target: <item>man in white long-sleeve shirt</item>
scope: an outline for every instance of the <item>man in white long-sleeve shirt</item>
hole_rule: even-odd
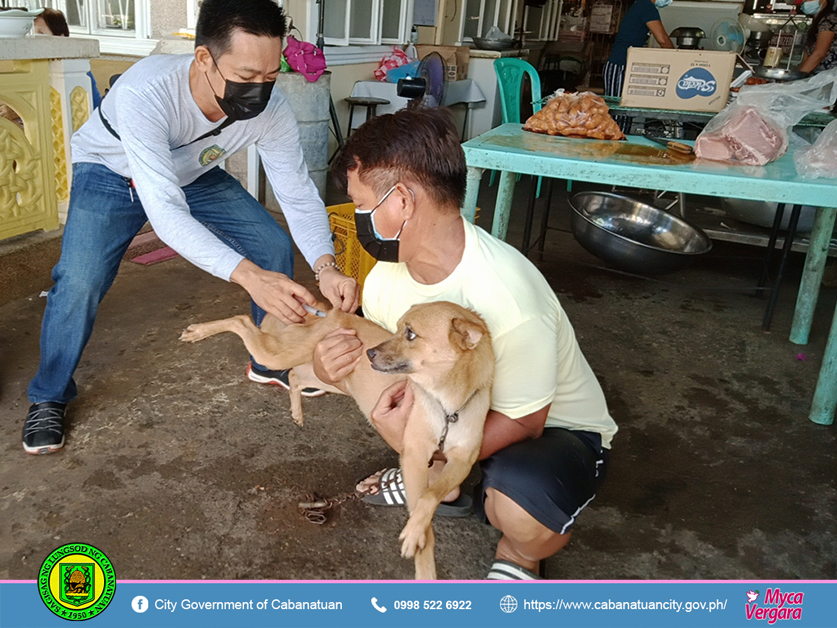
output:
[[[246,192],[237,180],[218,167],[225,157],[253,144],[258,147],[267,175],[297,245],[314,271],[322,293],[335,306],[351,312],[358,306],[358,284],[337,270],[326,210],[304,164],[295,117],[283,93],[272,87],[280,68],[285,22],[282,10],[270,0],[204,0],[198,22],[195,55],[156,55],[139,61],[121,76],[96,112],[72,138],[73,183],[60,260],[55,268],[42,327],[40,367],[27,392],[32,403],[24,423],[23,444],[27,453],[49,453],[63,447],[65,405],[78,395],[73,374],[92,331],[98,305],[115,279],[119,263],[133,237],[148,219],[160,238],[193,264],[220,278],[240,285],[250,294],[254,319],[259,325],[266,311],[289,323],[303,320],[303,302],[313,306],[316,297],[294,281],[292,241],[267,211]],[[282,376],[251,363],[247,373],[253,381],[272,382]]]

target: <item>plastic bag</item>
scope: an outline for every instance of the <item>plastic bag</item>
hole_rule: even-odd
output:
[[[387,80],[387,72],[393,69],[409,63],[411,60],[405,52],[396,46],[394,46],[393,51],[384,57],[382,59],[378,68],[374,71],[374,75],[377,80],[384,82]]]
[[[386,77],[386,81],[392,83],[397,83],[399,79],[416,77],[420,61],[416,60],[392,69],[387,72]]]
[[[734,104],[728,106],[708,123],[695,142],[695,154],[700,158],[737,164],[754,165],[763,165],[781,157],[788,149],[792,127],[808,114],[831,106],[837,98],[837,67],[804,80],[742,87]]]
[[[483,38],[489,40],[510,41],[514,39],[501,30],[495,25],[492,25],[488,31],[485,34]]]
[[[558,90],[542,109],[529,118],[524,125],[524,130],[544,134],[614,140],[624,139],[624,134],[609,114],[609,108],[601,97],[589,92],[566,93],[562,90]]]
[[[302,74],[310,82],[315,82],[326,69],[326,61],[323,51],[318,48],[313,44],[300,41],[291,35],[288,35],[284,55],[291,69]]]
[[[837,178],[837,120],[834,120],[825,127],[816,142],[811,146],[797,150],[794,154],[794,160],[797,172],[801,177],[810,179],[822,177],[831,178]]]

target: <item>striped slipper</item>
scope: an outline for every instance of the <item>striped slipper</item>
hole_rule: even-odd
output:
[[[543,578],[525,568],[506,560],[496,559],[486,577],[486,580],[542,580]]]
[[[376,505],[387,506],[406,506],[406,496],[401,468],[389,468],[381,473],[377,490],[373,493],[368,493],[361,498],[364,502]],[[448,517],[464,517],[470,515],[473,511],[473,505],[471,497],[461,492],[459,496],[454,502],[441,502],[436,511],[436,515]],[[359,484],[367,478],[363,478],[355,483]]]

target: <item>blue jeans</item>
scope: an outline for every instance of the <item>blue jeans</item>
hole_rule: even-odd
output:
[[[39,370],[29,386],[28,395],[32,403],[50,401],[66,403],[77,396],[77,387],[72,377],[91,334],[99,304],[115,279],[120,262],[133,238],[148,219],[136,192],[130,188],[129,180],[98,164],[76,163],[74,169],[68,216],[63,237],[61,257],[52,274],[54,285],[48,295],[41,333]],[[183,189],[192,215],[229,246],[262,268],[292,276],[294,257],[290,238],[261,204],[246,192],[236,179],[219,168],[214,168]],[[257,326],[261,322],[265,312],[252,303],[252,313]]]

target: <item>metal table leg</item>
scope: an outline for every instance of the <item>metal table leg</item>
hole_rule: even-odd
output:
[[[813,422],[824,425],[830,425],[834,422],[835,408],[837,408],[837,310],[836,308],[830,332],[812,403],[809,419]]]
[[[836,208],[818,208],[806,258],[805,267],[799,289],[790,337],[791,342],[802,345],[807,344],[825,263],[837,212]]]
[[[545,244],[546,232],[548,228],[548,224],[549,212],[551,207],[553,187],[553,179],[547,179],[547,188],[546,203],[543,214],[541,224],[539,236],[536,242],[539,253],[543,253]]]
[[[504,241],[506,240],[511,209],[517,175],[515,172],[505,171],[500,171],[498,191],[492,227],[492,235]]]
[[[788,227],[786,234],[782,253],[776,279],[770,295],[764,316],[762,326],[762,331],[769,331],[772,319],[773,312],[779,293],[787,259],[792,247],[801,210],[801,205],[795,204],[792,209]],[[775,238],[772,233],[773,242],[775,245]]]
[[[481,178],[484,172],[483,168],[467,167],[467,182],[466,193],[463,206],[461,212],[464,218],[473,224],[475,220],[476,208]]]
[[[537,195],[537,188],[538,180],[534,177],[532,177],[532,189],[529,198],[526,213],[524,226],[523,239],[521,251],[524,256],[528,254],[533,220],[535,203]]]
[[[757,295],[760,295],[760,291],[765,287],[769,280],[769,266],[775,247],[776,242],[786,207],[785,203],[778,203],[764,259],[764,264],[761,276],[757,285]]]

